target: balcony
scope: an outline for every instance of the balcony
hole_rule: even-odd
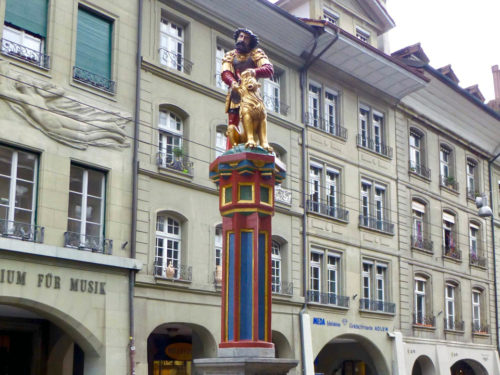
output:
[[[409,170],[410,172],[420,176],[427,179],[431,179],[431,169],[427,168],[421,164],[415,163],[416,162],[410,160],[409,163]]]
[[[160,62],[161,64],[176,70],[190,74],[192,69],[193,63],[185,58],[184,58],[182,54],[173,52],[168,50],[164,48],[159,48],[159,54]]]
[[[471,252],[470,255],[470,265],[479,267],[483,268],[487,268],[487,259],[484,257]]]
[[[451,318],[444,318],[444,324],[445,330],[458,331],[464,332],[464,321],[461,321],[455,320]]]
[[[19,44],[3,38],[1,40],[2,50],[2,54],[6,55],[39,67],[46,69],[50,69],[50,57],[42,52],[31,49]]]
[[[336,294],[332,293],[324,293],[317,291],[312,290],[308,290],[306,296],[307,302],[323,304],[324,305],[330,305],[338,307],[349,308],[349,297]]]
[[[450,189],[456,192],[458,192],[459,186],[458,182],[456,181],[454,177],[450,176],[448,176],[440,175],[440,185],[445,188]]]
[[[82,250],[86,250],[98,253],[112,255],[113,240],[103,238],[98,236],[84,235],[79,233],[73,232],[64,232],[64,247],[74,248]]]
[[[309,199],[306,202],[306,206],[307,212],[311,212],[316,213],[330,217],[341,221],[348,222],[349,220],[349,211],[345,209],[339,205],[330,205],[326,203]]]
[[[395,307],[396,307],[395,303],[386,302],[377,300],[374,300],[362,298],[361,300],[360,298],[360,310],[365,311],[381,312],[393,314],[395,313]]]
[[[433,253],[433,242],[427,239],[417,236],[412,235],[411,238],[411,244],[412,248],[418,249],[429,253]]]
[[[33,225],[26,223],[13,221],[9,221],[4,219],[0,221],[0,233],[2,237],[7,237],[21,240],[26,241],[38,243],[43,243],[44,239],[44,232],[45,228],[40,226]]]
[[[273,294],[284,295],[292,296],[293,294],[293,282],[282,281],[278,284],[272,284],[271,286],[272,292]]]
[[[106,77],[100,75],[86,70],[80,67],[74,66],[73,69],[73,79],[76,81],[110,93],[115,93],[115,82]]]
[[[414,312],[413,317],[413,325],[417,327],[428,328],[435,328],[435,316],[433,315],[424,315],[420,313],[416,314]]]
[[[387,221],[377,219],[376,217],[370,216],[359,215],[359,226],[365,228],[373,229],[381,232],[393,235],[394,233],[394,224]]]
[[[392,158],[393,154],[393,148],[379,141],[375,140],[371,138],[364,137],[358,133],[357,138],[357,146],[367,149],[371,151],[389,158]]]
[[[472,332],[475,334],[480,334],[487,335],[490,333],[489,330],[489,325],[487,324],[482,324],[475,322],[473,322],[472,325]]]
[[[185,155],[175,156],[171,153],[162,152],[158,152],[156,156],[156,162],[159,167],[164,168],[175,170],[187,174],[185,175],[193,176],[193,162],[189,161],[189,158]]]
[[[443,248],[443,253],[445,258],[449,258],[458,261],[462,261],[462,255],[461,251],[454,246],[448,246],[444,245]]]
[[[281,114],[282,115],[287,116],[289,112],[290,106],[280,101],[275,97],[268,95],[261,95],[265,106],[266,110],[269,111]]]
[[[329,119],[324,118],[315,116],[312,113],[308,112],[306,114],[306,125],[311,127],[316,128],[324,132],[347,141],[347,129],[337,124],[331,123]]]
[[[286,189],[282,187],[280,186],[282,185],[276,185],[274,189],[274,192],[275,202],[280,203],[291,206],[292,200],[292,194],[291,190]]]
[[[163,267],[162,262],[154,262],[154,277],[159,278],[170,280],[174,280],[190,282],[192,281],[192,266],[182,265],[177,267],[173,267],[173,274],[169,274],[167,267]]]

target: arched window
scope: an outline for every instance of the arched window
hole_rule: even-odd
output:
[[[467,197],[474,200],[479,194],[479,190],[478,165],[477,161],[471,158],[467,158],[466,167],[467,189]]]
[[[178,114],[168,109],[161,109],[159,112],[159,121],[158,125],[159,133],[158,156],[158,162],[160,166],[172,168],[180,167],[179,163],[174,162],[181,160],[184,153],[183,148],[183,140],[182,140],[184,131],[183,120]]]
[[[464,324],[461,319],[460,298],[460,291],[459,284],[454,281],[447,281],[445,285],[445,330],[464,331]]]
[[[427,225],[428,210],[425,202],[419,199],[412,199],[412,247],[417,249],[424,250],[431,252],[433,251],[433,246],[432,241],[429,240]]]
[[[443,211],[443,251],[445,256],[453,258],[461,261],[461,253],[456,243],[457,239],[456,227],[456,216],[453,212],[447,211]]]
[[[181,263],[181,224],[177,219],[169,215],[164,214],[160,214],[157,216],[156,229],[156,241],[155,264],[155,276],[160,277],[175,278],[179,278],[179,274]]]
[[[484,252],[483,245],[481,238],[481,227],[479,223],[480,222],[472,221],[469,224],[469,248],[470,264],[475,266],[486,267],[486,260],[483,253]]]
[[[272,257],[271,262],[272,266],[271,279],[271,287],[273,293],[281,293],[282,273],[281,244],[273,239],[272,244]]]
[[[441,144],[440,149],[440,174],[441,178],[440,180],[441,186],[446,187],[455,191],[458,191],[458,184],[456,178],[456,173],[455,169],[454,156],[452,148],[444,144]]]
[[[417,273],[414,278],[414,315],[413,324],[418,326],[431,327],[435,327],[435,318],[432,311],[432,306],[431,302],[432,290],[430,283],[430,278],[427,274]]]
[[[430,170],[426,166],[425,140],[424,133],[414,127],[410,128],[409,145],[409,167],[411,172],[419,175],[426,178],[430,178]]]
[[[484,290],[477,287],[472,289],[472,332],[475,334],[489,334],[489,328],[487,323]]]

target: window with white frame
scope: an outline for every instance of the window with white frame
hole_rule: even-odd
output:
[[[478,225],[474,223],[470,223],[469,226],[469,245],[470,251],[471,261],[477,261],[479,256],[479,239],[478,241],[479,233],[479,227]]]
[[[321,188],[321,183],[322,167],[315,164],[311,164],[310,167],[309,197],[310,197],[309,209],[315,212],[320,212]]]
[[[173,22],[169,19],[166,11],[162,9],[162,14],[160,22],[160,63],[170,68],[180,71],[184,71],[184,51],[185,43],[184,36],[185,34],[183,26],[175,22]]]
[[[432,250],[426,242],[426,236],[425,232],[426,230],[425,226],[426,220],[426,205],[420,201],[413,199],[412,202],[412,246],[421,249]]]
[[[385,208],[385,187],[375,185],[375,203],[376,223],[377,229],[382,230],[383,230],[383,224],[385,221],[385,214],[384,216]]]
[[[216,129],[215,150],[215,156],[218,157],[222,155],[226,150],[227,144],[227,135],[226,137],[227,126],[225,125],[218,125]]]
[[[271,288],[273,293],[281,293],[282,285],[281,286],[282,280],[282,269],[281,250],[281,246],[279,242],[272,240],[271,267]]]
[[[308,91],[308,123],[312,126],[317,128],[321,127],[320,109],[320,105],[321,87],[315,84],[310,83]]]
[[[481,318],[481,291],[476,289],[475,288],[472,292],[472,318],[473,332],[478,332],[482,331]]]
[[[314,302],[320,302],[321,300],[320,296],[322,291],[321,285],[322,279],[321,280],[322,258],[322,254],[318,252],[311,251],[310,256],[310,270],[309,301]]]
[[[165,214],[160,214],[157,216],[156,229],[155,276],[162,277],[179,278],[179,274],[181,262],[181,227],[180,222],[173,217]]]
[[[467,197],[475,200],[476,194],[477,196],[479,192],[477,184],[477,163],[471,159],[467,159],[466,168],[467,190]]]
[[[344,307],[348,307],[348,298],[340,295],[340,276],[341,270],[340,266],[341,260],[341,255],[336,252],[325,249],[313,248],[310,254],[310,288],[308,292],[308,301]]]
[[[455,229],[455,215],[450,212],[443,212],[443,235],[444,253],[445,255],[460,259],[459,253],[455,243],[456,236]]]
[[[183,120],[176,114],[169,110],[160,110],[159,115],[159,149],[158,160],[160,165],[165,167],[172,166],[176,159],[183,155],[182,143],[183,131]]]
[[[276,113],[280,113],[281,107],[280,85],[281,85],[280,81],[281,79],[280,75],[275,72],[273,76],[264,80],[263,85],[263,99],[265,106],[267,110]]]
[[[215,229],[215,236],[214,240],[215,244],[215,263],[216,267],[218,266],[222,266],[222,251],[223,247],[222,226],[218,225]]]
[[[0,145],[0,226],[1,234],[15,234],[17,223],[33,225],[35,220],[34,216],[36,199],[38,164],[38,157],[36,154]]]
[[[389,223],[389,218],[387,206],[387,200],[386,187],[383,185],[366,179],[362,179],[361,184],[361,203],[360,224],[361,226],[386,232],[391,233],[393,232],[393,224]]]
[[[395,306],[391,303],[388,303],[388,292],[387,288],[388,284],[388,267],[387,263],[383,262],[368,260],[364,259],[362,263],[362,297],[360,301],[360,308],[364,310],[380,311],[394,313]]]
[[[440,152],[440,167],[441,181],[441,185],[457,190],[457,186],[455,178],[453,158],[452,150],[445,145],[441,145]]]
[[[88,168],[78,165],[72,164],[70,170],[69,198],[68,213],[68,224],[67,222],[68,233],[66,241],[67,246],[83,247],[84,248],[101,250],[103,245],[105,182],[105,173],[101,171]]]
[[[356,27],[356,37],[360,40],[364,42],[369,43],[370,41],[370,32],[359,27]]]
[[[339,15],[333,11],[325,8],[324,10],[323,8],[323,19],[333,24],[338,25],[339,17]]]
[[[308,210],[326,215],[335,218],[343,220],[347,220],[347,213],[340,205],[340,198],[339,194],[340,186],[340,170],[332,167],[326,166],[316,163],[311,163],[310,166],[309,197],[308,206]]]
[[[360,105],[359,110],[359,125],[358,146],[369,149],[374,152],[385,156],[392,157],[392,148],[386,145],[385,137],[386,139],[385,121],[384,114],[375,110],[368,106],[364,105]]]
[[[456,309],[455,302],[456,286],[452,284],[446,284],[445,291],[445,314],[446,312],[445,328],[452,330],[456,329]]]
[[[325,131],[336,136],[340,136],[340,129],[338,125],[338,113],[337,109],[338,107],[338,96],[337,92],[330,90],[325,90],[324,107],[325,115],[324,113],[325,125]]]
[[[216,50],[215,57],[216,77],[216,86],[222,89],[226,89],[227,85],[223,82],[221,77],[222,69],[222,65],[223,59],[226,53],[229,52],[230,48],[227,48],[221,45],[217,45]]]
[[[430,179],[430,171],[426,168],[425,155],[425,139],[423,133],[416,129],[410,129],[409,144],[410,150],[409,159],[409,165],[410,171],[417,174]]]
[[[426,287],[427,279],[420,277],[415,277],[415,291],[414,314],[414,324],[421,325],[428,324],[426,317],[427,312],[426,311]]]
[[[338,284],[339,282],[338,277],[339,271],[340,255],[332,253],[328,253],[327,272],[328,294],[328,303],[336,305],[338,302]]]

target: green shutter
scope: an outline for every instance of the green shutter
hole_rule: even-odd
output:
[[[77,44],[76,51],[76,66],[109,79],[111,79],[111,69],[112,21],[99,16],[84,9],[80,8],[78,12]]]
[[[5,22],[13,25],[19,28],[40,36],[46,38],[47,20],[48,0],[7,0],[5,11]]]

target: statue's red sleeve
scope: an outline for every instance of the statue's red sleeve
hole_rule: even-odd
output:
[[[265,64],[260,67],[255,69],[255,74],[257,79],[260,78],[268,78],[272,77],[274,72],[272,64]]]
[[[234,75],[231,71],[227,70],[221,73],[221,78],[225,84],[231,87],[232,83],[236,81],[237,81]]]

